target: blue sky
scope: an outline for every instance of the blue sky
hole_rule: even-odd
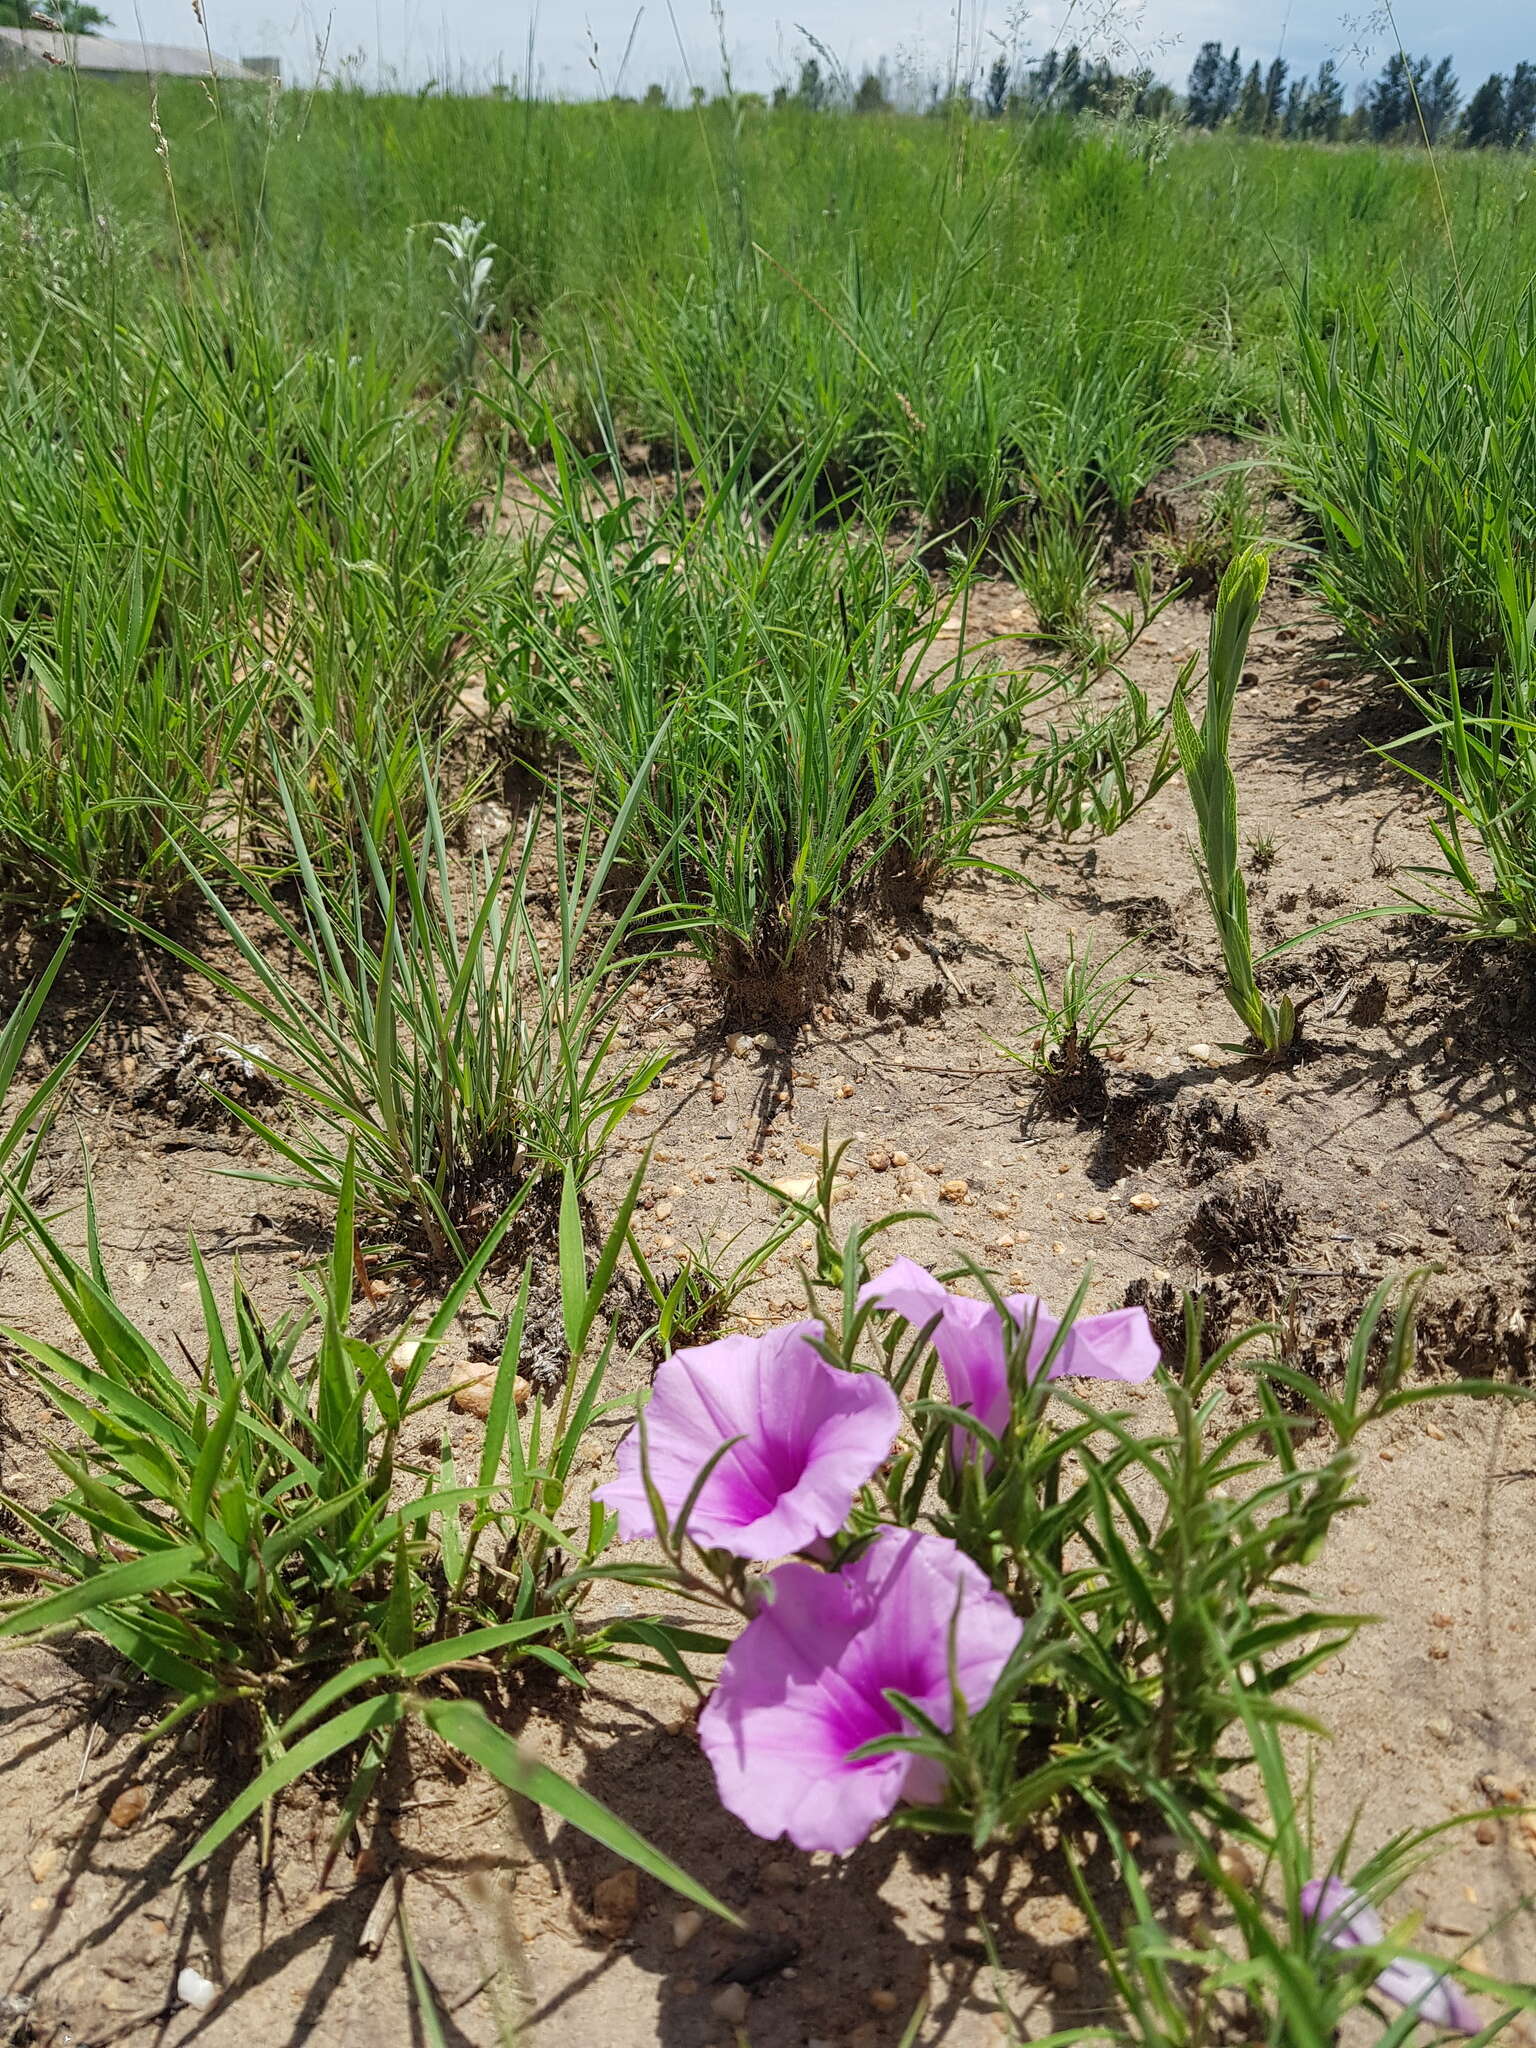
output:
[[[532,27],[535,71],[545,91],[585,96],[602,80],[638,92],[654,78],[681,96],[690,78],[713,87],[720,76],[718,35],[706,0],[548,0],[538,9],[504,0],[288,0],[205,0],[213,46],[227,54],[278,52],[290,77],[311,75],[317,42],[327,36],[331,58],[357,56],[370,77],[380,62],[413,84],[459,71],[477,76],[522,75]],[[1142,53],[1155,70],[1181,85],[1200,41],[1212,37],[1266,59],[1281,50],[1298,70],[1333,55],[1351,82],[1379,66],[1394,38],[1375,0],[1043,0],[1029,9],[1013,0],[953,7],[927,0],[789,0],[784,12],[745,0],[725,0],[724,33],[739,84],[763,89],[794,72],[809,28],[856,73],[883,56],[919,69],[940,70],[955,44],[982,61],[1015,37],[1038,52],[1067,30],[1092,28],[1111,6],[1119,17],[1106,31],[1110,40]],[[1455,57],[1464,85],[1525,56],[1536,59],[1536,19],[1525,0],[1481,0],[1455,11],[1442,0],[1395,0],[1396,28],[1410,51]],[[103,0],[118,34],[176,43],[201,40],[188,0]]]

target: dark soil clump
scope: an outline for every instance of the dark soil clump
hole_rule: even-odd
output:
[[[1197,1206],[1186,1235],[1192,1248],[1208,1267],[1219,1271],[1256,1258],[1275,1263],[1287,1254],[1300,1224],[1300,1214],[1276,1180],[1263,1175],[1247,1178],[1232,1175],[1215,1183]]]

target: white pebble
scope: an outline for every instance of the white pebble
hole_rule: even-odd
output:
[[[199,2010],[207,2010],[214,2004],[219,1992],[218,1985],[190,1966],[182,1969],[177,1979],[176,1990],[178,1999],[183,2003]]]
[[[672,1934],[674,1947],[679,1950],[687,1946],[703,1928],[703,1914],[695,1909],[677,1913],[672,1922]]]

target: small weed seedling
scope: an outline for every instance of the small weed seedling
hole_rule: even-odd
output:
[[[1229,760],[1231,720],[1245,653],[1268,581],[1268,562],[1263,553],[1249,550],[1237,558],[1222,579],[1211,629],[1205,711],[1198,731],[1182,698],[1175,699],[1174,716],[1180,759],[1195,814],[1200,844],[1198,866],[1202,888],[1216,926],[1226,968],[1225,995],[1259,1049],[1271,1057],[1287,1051],[1296,1039],[1297,1013],[1288,994],[1273,1006],[1259,988],[1255,977],[1246,888],[1240,862],[1236,787]]]
[[[486,223],[463,215],[457,222],[438,222],[433,246],[444,252],[449,298],[447,318],[456,339],[451,377],[454,385],[461,388],[473,379],[482,338],[491,319],[495,300],[492,277],[496,245],[486,239]]]
[[[1048,976],[1031,939],[1026,939],[1031,974],[1017,986],[1038,1027],[1032,1046],[1021,1053],[994,1039],[1000,1050],[1025,1065],[1038,1081],[1042,1103],[1049,1109],[1091,1116],[1103,1108],[1104,1090],[1102,1051],[1109,1025],[1131,999],[1131,976],[1110,976],[1110,968],[1129,948],[1128,940],[1099,962],[1094,958],[1091,941],[1079,952],[1075,934],[1069,936],[1067,961],[1057,990]]]

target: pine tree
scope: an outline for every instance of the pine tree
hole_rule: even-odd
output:
[[[1236,114],[1236,125],[1242,133],[1260,134],[1264,128],[1267,103],[1263,79],[1259,64],[1255,61],[1246,76]]]
[[[879,73],[866,71],[854,93],[852,104],[853,111],[860,114],[877,113],[889,111],[889,103],[883,79]]]
[[[1308,96],[1308,78],[1304,75],[1290,82],[1282,122],[1281,132],[1284,138],[1290,140],[1298,139],[1306,133],[1305,121]]]
[[[1054,100],[1060,71],[1060,57],[1053,47],[1033,68],[1029,83],[1030,97],[1040,105],[1050,106]]]
[[[1441,140],[1452,130],[1461,97],[1460,90],[1451,58],[1442,58],[1432,73],[1422,96],[1422,108],[1426,130],[1431,144]]]
[[[1289,67],[1283,58],[1276,57],[1269,66],[1264,83],[1264,132],[1274,132],[1279,125],[1282,115],[1285,85]]]
[[[1074,111],[1080,110],[1082,103],[1082,60],[1079,46],[1071,43],[1063,55],[1053,97],[1057,101]]]
[[[1344,120],[1344,93],[1334,60],[1328,57],[1320,65],[1316,84],[1308,98],[1304,114],[1304,132],[1311,139],[1334,141],[1338,139]]]
[[[1501,74],[1493,74],[1474,92],[1462,116],[1459,139],[1465,147],[1492,147],[1502,144],[1505,127],[1505,80]]]
[[[795,103],[807,112],[818,112],[823,110],[827,103],[828,93],[819,62],[815,56],[802,60],[798,84],[794,96]]]
[[[1530,146],[1536,126],[1536,64],[1522,62],[1517,64],[1509,79],[1504,98],[1504,123],[1502,140],[1508,148],[1526,148]]]
[[[1208,128],[1214,128],[1221,117],[1219,109],[1223,63],[1223,48],[1219,42],[1207,41],[1201,47],[1190,73],[1187,91],[1186,118],[1190,125]]]
[[[1242,88],[1242,70],[1240,49],[1234,45],[1222,77],[1213,126],[1232,118],[1237,109]]]
[[[1000,118],[1006,109],[1009,65],[1006,57],[1000,55],[994,59],[989,71],[986,89],[986,111],[991,118]]]
[[[1369,133],[1377,142],[1393,142],[1416,138],[1420,132],[1416,100],[1421,101],[1427,86],[1429,63],[1427,58],[1410,59],[1400,50],[1389,57],[1380,76],[1369,89],[1366,102],[1366,114]]]

